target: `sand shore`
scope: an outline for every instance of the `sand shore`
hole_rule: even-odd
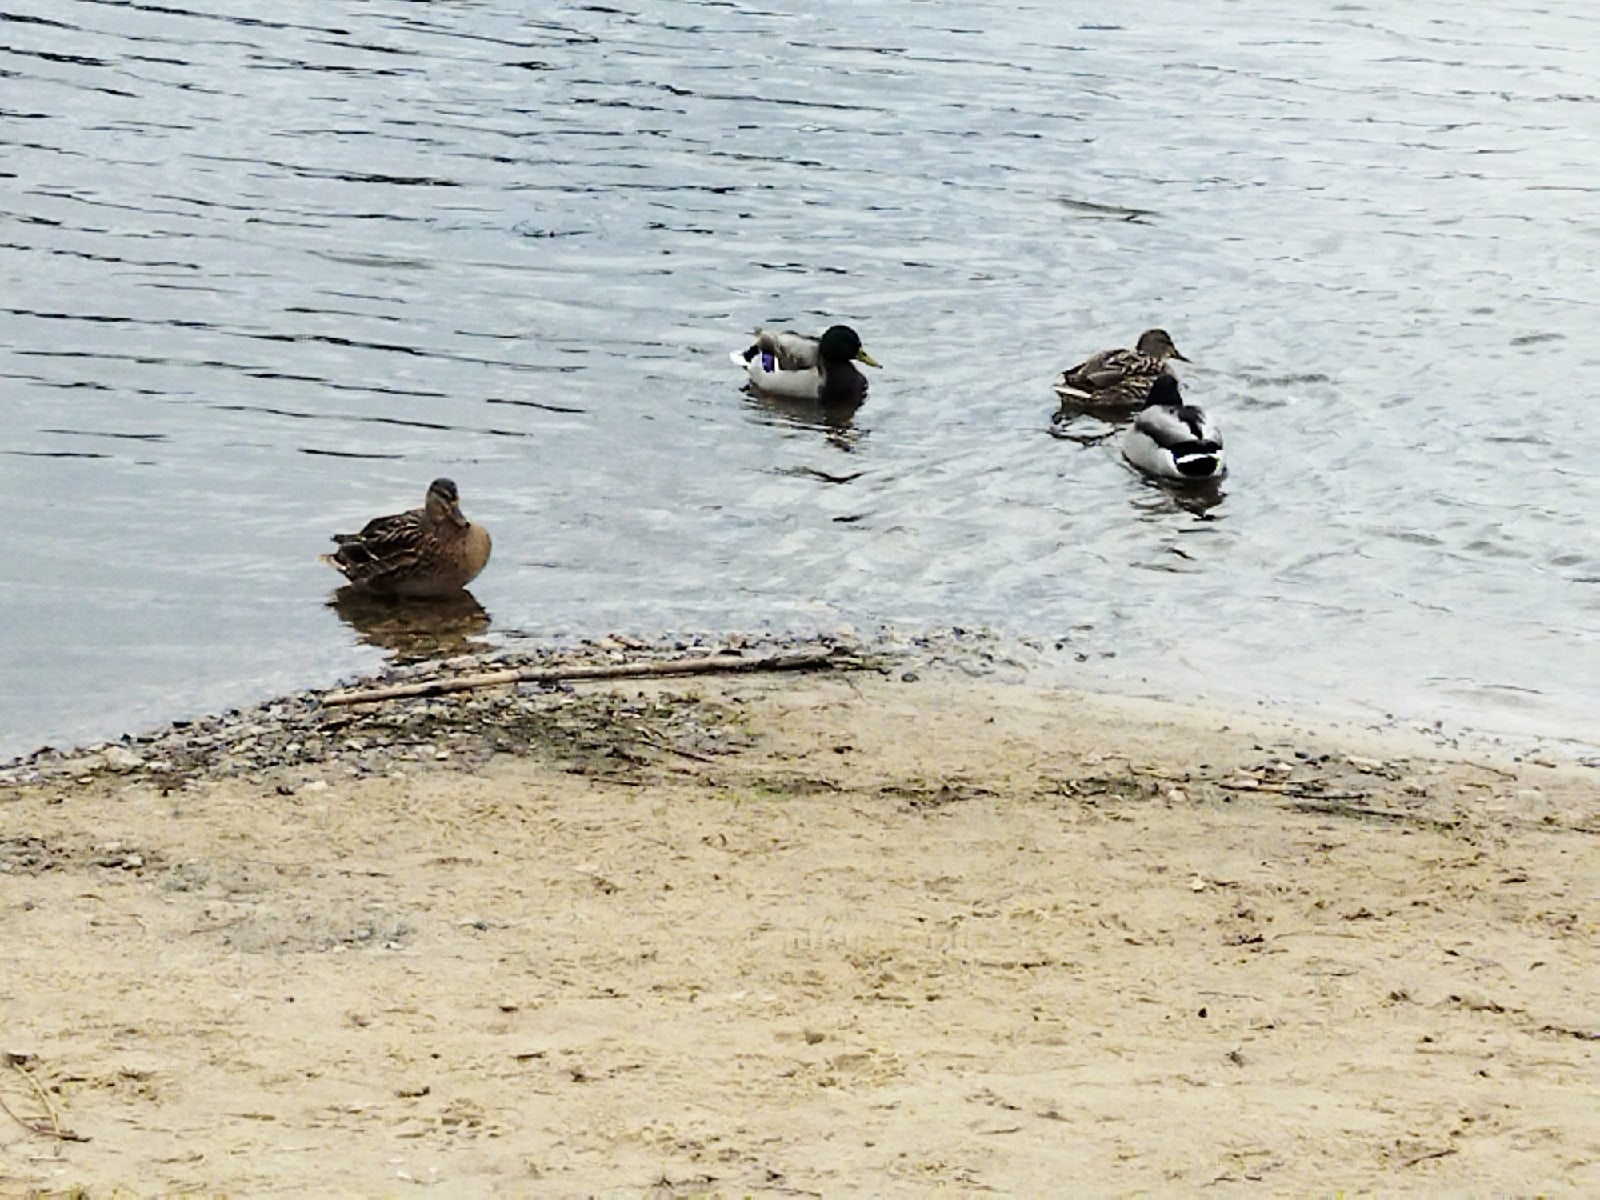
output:
[[[980,1192],[1599,1194],[1600,772],[1589,766],[1488,760],[1370,733],[915,670],[589,684],[510,700],[507,690],[425,701],[426,722],[354,708],[311,715],[319,746],[234,772],[247,748],[184,765],[114,748],[0,784],[0,1193],[487,1195],[909,1195]]]

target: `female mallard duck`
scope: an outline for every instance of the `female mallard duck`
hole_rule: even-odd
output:
[[[1201,408],[1183,404],[1176,378],[1161,374],[1152,383],[1146,402],[1123,439],[1123,455],[1138,469],[1156,477],[1183,482],[1199,482],[1220,477],[1224,470],[1222,439],[1219,430]]]
[[[356,534],[334,534],[338,550],[321,558],[344,574],[354,587],[374,594],[413,597],[436,597],[456,593],[480,573],[490,557],[491,541],[486,529],[469,521],[460,510],[456,483],[443,477],[430,483],[423,508],[373,519]]]
[[[864,398],[869,383],[852,363],[859,362],[875,367],[880,366],[863,348],[859,336],[849,326],[833,325],[818,338],[787,331],[756,330],[755,341],[747,350],[731,354],[732,361],[746,370],[751,386],[764,394],[793,399],[818,400],[825,404],[859,404]]]
[[[1144,403],[1156,378],[1168,375],[1167,360],[1191,361],[1177,350],[1169,334],[1160,328],[1142,332],[1134,349],[1113,349],[1100,352],[1061,373],[1054,383],[1054,390],[1064,405],[1096,408],[1137,407]]]

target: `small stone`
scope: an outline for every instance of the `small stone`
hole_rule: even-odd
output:
[[[106,748],[101,755],[108,767],[114,770],[123,771],[133,771],[144,764],[144,759],[137,753],[125,747],[112,745]]]
[[[323,780],[316,780],[308,782],[302,786],[301,791],[309,793],[319,793],[328,790],[329,784]]]

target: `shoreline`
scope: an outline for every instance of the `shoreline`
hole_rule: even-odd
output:
[[[1600,1119],[1584,1103],[1595,1068],[1600,771],[1463,752],[1416,735],[1071,691],[997,676],[1003,660],[969,643],[812,673],[628,680],[471,692],[331,710],[297,698],[0,774],[0,938],[16,952],[1,982],[0,1191],[389,1191],[421,1183],[474,1194],[556,1194],[613,1189],[656,1194],[921,1194],[932,1188],[1043,1194],[1067,1177],[1094,1191],[1188,1191],[1216,1184],[1286,1191],[1593,1191],[1600,1187]],[[635,658],[650,648],[616,641],[590,657]]]
[[[1224,719],[1294,723],[1338,729],[1343,736],[1396,738],[1443,751],[1545,765],[1600,766],[1600,744],[1576,735],[1447,723],[1446,719],[1375,711],[1365,704],[1320,705],[1283,698],[1215,697],[1197,688],[1170,693],[1150,689],[1147,683],[1100,673],[1068,671],[1064,662],[1049,662],[1041,643],[987,630],[955,628],[912,634],[886,628],[862,641],[851,628],[836,634],[736,634],[722,637],[700,634],[684,639],[650,639],[614,634],[575,642],[547,643],[530,650],[513,647],[469,649],[448,657],[395,662],[326,686],[305,687],[225,709],[59,746],[49,743],[0,761],[0,785],[70,769],[74,761],[109,752],[114,760],[130,761],[124,751],[183,739],[196,730],[225,728],[231,723],[265,726],[295,713],[303,717],[328,697],[348,689],[388,685],[444,674],[570,663],[581,666],[637,658],[652,661],[716,652],[780,654],[821,648],[870,657],[884,669],[957,670],[977,679],[991,678],[1062,692],[1172,706]],[[404,645],[427,641],[420,630],[406,629]]]

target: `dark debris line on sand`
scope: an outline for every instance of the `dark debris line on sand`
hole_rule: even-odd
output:
[[[0,787],[114,774],[173,790],[193,781],[334,768],[356,778],[424,762],[471,770],[498,753],[547,753],[597,771],[623,769],[661,751],[695,759],[733,751],[741,745],[736,715],[715,704],[674,695],[625,695],[613,689],[577,690],[566,684],[545,682],[439,696],[421,696],[336,708],[324,701],[346,689],[312,690],[76,750],[43,749],[0,768]],[[827,669],[886,669],[896,660],[942,661],[982,674],[1004,661],[993,636],[957,631],[862,645],[849,636],[773,639],[739,637],[652,644],[614,635],[562,649],[463,656],[388,669],[358,683],[362,688],[390,688],[464,679],[488,671],[533,671],[698,659],[715,653],[747,662],[785,655],[825,654]]]

